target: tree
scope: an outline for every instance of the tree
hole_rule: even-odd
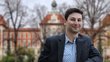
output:
[[[8,26],[9,24],[8,28],[13,28],[14,30],[14,38],[12,39],[14,44],[15,55],[17,56],[17,40],[18,32],[19,28],[23,27],[25,25],[22,25],[22,21],[26,15],[26,11],[25,10],[26,8],[22,5],[21,0],[3,0],[4,2],[3,6],[4,10],[5,14],[4,12],[4,16],[6,19],[8,23],[9,21]],[[10,36],[9,34],[8,36]],[[9,31],[8,30],[8,32],[9,32]],[[16,62],[16,61],[15,60],[15,62]]]
[[[47,7],[42,5],[35,4],[34,9],[30,9],[31,15],[30,13],[29,19],[30,20],[26,22],[29,23],[31,27],[38,28],[39,27],[39,23],[42,21],[45,16],[47,12]],[[31,22],[30,23],[30,21],[31,21]]]
[[[62,4],[58,6],[59,11],[63,16],[65,14],[66,8],[67,10],[70,6],[65,3],[62,3]]]
[[[110,1],[106,0],[107,1],[103,0],[75,0],[77,4],[77,6],[80,10],[81,8],[83,12],[84,10],[85,22],[86,20],[85,24],[86,22],[85,26],[87,23],[87,25],[91,31],[87,31],[84,27],[84,31],[90,36],[91,36],[91,37],[94,43],[94,39],[95,39],[98,34],[99,36],[99,48],[100,52],[102,52],[101,47],[102,46],[101,43],[101,37],[100,39],[101,35],[101,31],[102,32],[104,27],[107,27],[102,25],[101,24],[102,20],[107,13],[108,15],[109,10],[110,11],[109,7],[110,9]]]
[[[101,32],[101,30],[106,26],[102,26],[101,24],[101,21],[104,17],[107,13],[108,15],[109,10],[110,11],[109,7],[110,9],[110,4],[109,6],[110,2],[110,1],[107,2],[103,0],[82,0],[84,1],[80,0],[76,0],[77,6],[78,8],[83,10],[84,12],[85,19],[86,23],[85,21],[86,24],[84,25],[87,25],[92,31],[90,33],[85,30],[86,33],[91,36],[93,40],[94,40],[97,34]],[[94,31],[95,30],[97,31]]]

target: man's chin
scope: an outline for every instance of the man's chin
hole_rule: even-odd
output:
[[[80,32],[80,30],[73,30],[74,33],[76,33]]]
[[[80,29],[70,29],[69,31],[72,33],[76,33],[80,32]]]

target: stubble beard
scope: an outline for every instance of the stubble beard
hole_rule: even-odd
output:
[[[68,31],[72,33],[73,34],[80,32],[80,29],[68,28]]]

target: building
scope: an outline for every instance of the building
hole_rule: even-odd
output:
[[[40,35],[40,29],[38,28],[36,29],[36,28],[21,28],[17,30],[18,31],[18,38],[17,38],[17,42],[18,42],[17,45],[20,45],[20,46],[28,46],[29,45],[31,47],[33,46],[33,43],[35,39],[34,37],[38,36],[38,35]],[[10,40],[11,43],[11,46],[15,46],[13,45],[13,40],[14,40],[14,29],[12,28],[7,27],[6,22],[4,20],[3,16],[0,16],[0,47],[2,47],[3,45],[6,45],[6,42]],[[35,42],[34,44],[37,43]],[[37,40],[37,39],[36,40]],[[30,44],[30,45],[29,44]]]
[[[4,19],[3,16],[0,16],[0,59],[4,54],[5,56],[6,51],[7,52],[9,46],[10,48],[10,50],[13,51],[15,46],[14,39],[15,39],[17,43],[17,47],[20,47],[18,46],[22,47],[26,47],[34,49],[35,53],[36,51],[35,56],[38,56],[38,52],[40,48],[41,44],[40,41],[43,41],[40,39],[41,33],[41,32],[39,28],[21,28],[17,30],[18,32],[17,31],[18,35],[17,40],[15,38],[14,34],[15,32],[13,28],[9,28],[7,25],[7,24]]]
[[[16,42],[17,40],[17,46],[21,46],[25,47],[34,48],[36,51],[37,46],[39,46],[40,42],[40,41],[44,41],[45,39],[45,38],[59,34],[62,34],[64,32],[65,26],[64,27],[65,20],[64,18],[57,9],[57,4],[55,0],[53,0],[52,5],[52,11],[47,14],[41,22],[40,25],[41,28],[21,28],[17,30],[18,32],[18,36]],[[13,50],[14,47],[14,42],[13,44],[14,38],[14,29],[8,27],[6,22],[3,17],[4,16],[0,16],[0,52],[4,51],[2,50],[7,50],[8,43],[10,40],[10,45]],[[110,15],[108,15],[103,19],[102,24],[103,26],[108,25],[110,25],[110,23],[108,23],[110,19]],[[96,30],[87,29],[85,30],[90,32],[90,35],[92,31],[98,31]],[[107,31],[108,29],[107,33],[110,32],[109,28],[110,30],[110,28],[107,27]],[[107,40],[110,40],[109,37],[110,39],[109,34]],[[109,49],[110,49],[110,47],[108,48],[105,49]],[[1,52],[0,55],[2,55]],[[110,50],[106,50],[108,51]]]
[[[10,28],[6,25],[8,25],[4,19],[3,16],[0,16],[0,55],[1,55],[6,52],[8,47],[10,46],[11,50],[13,50],[15,46],[14,41],[15,40],[16,40],[18,48],[19,46],[22,47],[26,47],[35,49],[36,53],[37,52],[39,51],[36,51],[38,47],[39,50],[40,47],[38,46],[41,46],[40,42],[44,40],[46,38],[50,36],[55,36],[53,35],[61,34],[64,30],[64,24],[65,20],[63,16],[58,12],[56,8],[57,6],[56,2],[57,1],[53,0],[52,5],[52,10],[53,11],[49,12],[48,13],[41,22],[40,24],[41,28],[21,28],[17,29],[17,34],[18,32],[17,39],[15,39],[15,32],[13,28]]]
[[[110,52],[109,54],[110,50],[110,14],[107,14],[103,20],[102,19],[102,24],[105,28],[103,29],[105,30],[104,34],[104,38],[105,40],[103,42],[103,47],[102,45],[103,49],[103,55],[104,59],[106,59],[110,60]]]
[[[65,20],[63,16],[57,9],[57,4],[55,0],[53,0],[52,5],[51,3],[52,9],[52,11],[47,14],[41,22],[40,25],[42,28],[43,37],[45,40],[45,38],[59,34],[62,34],[60,33],[64,32],[64,24]]]

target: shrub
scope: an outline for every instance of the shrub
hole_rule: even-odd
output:
[[[15,58],[16,59],[17,62],[34,62],[35,58],[34,54],[35,56],[34,51],[34,50],[30,48],[19,47],[18,49],[17,47],[17,52],[16,57],[15,57],[15,53],[13,52],[10,53],[3,57],[1,61],[0,62],[15,62]]]

